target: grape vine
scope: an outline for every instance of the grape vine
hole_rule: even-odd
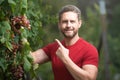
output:
[[[27,39],[28,38],[28,34],[27,34],[31,28],[30,22],[25,13],[27,9],[27,0],[22,0],[22,2],[11,0],[5,0],[0,1],[0,75],[1,80],[8,80],[6,79],[13,80],[25,80],[25,73],[30,71],[32,68],[32,58],[30,54],[31,50],[30,44],[29,43]],[[16,8],[17,6],[19,10],[20,9],[18,14],[16,13],[17,12]],[[18,4],[20,7],[19,9]],[[20,3],[21,3],[23,4],[19,4]],[[16,10],[16,12],[14,11]]]

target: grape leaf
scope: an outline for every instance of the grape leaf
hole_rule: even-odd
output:
[[[28,57],[24,57],[24,63],[23,67],[24,65],[24,70],[28,72],[31,68],[32,66],[28,59],[26,58]]]

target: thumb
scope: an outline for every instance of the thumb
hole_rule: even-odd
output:
[[[55,40],[61,48],[62,46],[63,48],[63,46],[59,40],[57,39],[55,39]]]

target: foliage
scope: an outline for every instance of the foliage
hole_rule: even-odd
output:
[[[30,23],[26,15],[27,7],[27,0],[22,0],[18,1],[14,0],[4,0],[0,1],[0,75],[1,80],[7,80],[5,79],[14,80],[25,79],[25,73],[31,71],[32,69],[32,58],[30,54],[31,48],[29,43],[27,39],[29,35],[30,25]]]
[[[109,36],[109,41],[110,45],[109,43],[110,57],[112,62],[117,69],[118,72],[120,72],[119,67],[120,69],[120,62],[119,58],[120,54],[119,55],[120,49],[120,42],[119,44],[120,38],[119,30],[120,26],[119,28],[120,24],[119,23],[120,14],[119,7],[120,9],[120,4],[116,6],[113,10],[114,14],[113,12],[113,18],[112,23],[108,24],[110,25],[109,30],[110,35]]]
[[[30,20],[31,24],[31,29],[28,35],[29,35],[28,40],[30,43],[30,45],[33,51],[41,47],[43,43],[43,40],[42,40],[44,36],[43,37],[43,33],[44,33],[42,29],[43,23],[43,21],[42,21],[44,17],[43,18],[44,15],[42,13],[42,8],[41,10],[42,6],[42,1],[40,0],[32,1],[34,0],[29,0],[28,3],[28,7],[29,5],[27,12],[26,13]]]
[[[100,19],[96,16],[100,16],[99,12],[99,8],[97,4],[94,4],[94,8],[95,8],[93,11],[91,7],[88,7],[86,11],[87,13],[87,19],[83,18],[83,19],[82,23],[83,21],[82,26],[79,31],[80,36],[81,36],[97,47],[99,42],[100,35],[101,31],[100,26]]]

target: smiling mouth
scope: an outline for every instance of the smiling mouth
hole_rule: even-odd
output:
[[[67,30],[64,32],[72,32],[72,30]]]
[[[70,34],[74,32],[71,30],[66,30],[65,32],[66,34]]]
[[[66,28],[65,31],[73,31],[73,29]]]
[[[69,32],[73,31],[73,29],[67,29],[64,31]]]

